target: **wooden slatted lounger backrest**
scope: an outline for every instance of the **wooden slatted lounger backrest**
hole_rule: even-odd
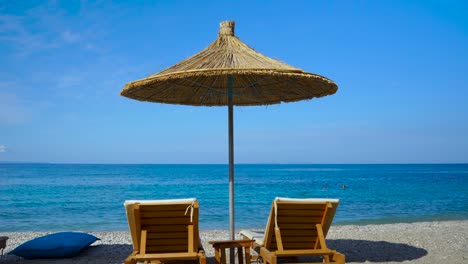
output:
[[[324,235],[325,237],[333,219],[338,203],[337,199],[328,201],[322,200],[313,201],[309,199],[300,202],[294,201],[282,201],[281,199],[276,201],[277,211],[277,221],[280,232],[282,245],[284,250],[315,249],[320,249],[317,232],[316,224],[321,224]],[[275,202],[273,202],[266,229],[264,244],[266,248],[272,251],[278,250],[277,234],[275,234]]]
[[[132,206],[134,218],[133,228],[135,229],[132,235],[135,249],[139,250],[141,238],[141,231],[146,229],[146,253],[163,253],[186,252],[197,252],[199,244],[198,216],[199,212],[199,205],[197,200],[193,204],[193,212],[190,208],[191,204],[184,203],[180,204],[136,204]]]

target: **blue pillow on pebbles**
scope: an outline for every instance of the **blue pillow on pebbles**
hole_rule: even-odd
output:
[[[28,259],[60,258],[72,257],[78,254],[99,238],[89,234],[77,232],[60,232],[36,238],[26,242],[17,247],[9,253]]]

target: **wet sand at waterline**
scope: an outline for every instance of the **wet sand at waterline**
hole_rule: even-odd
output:
[[[327,246],[346,255],[346,263],[438,263],[457,264],[468,263],[468,221],[445,221],[439,222],[401,223],[393,224],[355,226],[357,225],[332,226],[327,236]],[[88,232],[101,239],[74,258],[65,259],[27,260],[16,256],[6,255],[0,258],[0,263],[60,263],[67,264],[71,263],[82,264],[94,263],[98,264],[113,263],[123,263],[124,259],[131,253],[132,249],[131,241],[128,232],[119,231],[117,232]],[[228,239],[228,231],[220,230],[201,231],[201,237],[208,259],[207,263],[214,263],[212,246],[207,241]],[[33,238],[47,234],[46,232],[13,232],[9,233],[0,233],[0,236],[10,236],[5,253],[10,251],[20,244]]]

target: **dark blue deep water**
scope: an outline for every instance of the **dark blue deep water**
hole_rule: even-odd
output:
[[[164,199],[197,197],[200,202],[200,224],[202,229],[229,229],[228,204],[228,165],[91,165],[39,164],[0,164],[0,232],[15,231],[46,231],[67,230],[104,231],[127,230],[126,219],[123,203],[126,199]],[[236,165],[235,185],[236,209],[236,228],[264,228],[272,200],[277,196],[299,198],[339,198],[341,202],[333,224],[363,224],[468,219],[468,164],[443,164],[425,165]],[[343,183],[348,188],[342,189]]]

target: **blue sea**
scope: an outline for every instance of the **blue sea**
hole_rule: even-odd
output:
[[[197,197],[200,202],[200,229],[229,229],[228,194],[228,165],[88,165],[66,164],[0,164],[0,232],[19,231],[55,231],[62,230],[107,231],[128,230],[123,202],[129,199],[164,199]],[[300,198],[340,198],[340,203],[334,221],[334,225],[361,224],[374,224],[445,220],[468,220],[468,164],[443,164],[425,165],[235,165],[235,202],[236,228],[264,228],[273,198],[278,196]]]

